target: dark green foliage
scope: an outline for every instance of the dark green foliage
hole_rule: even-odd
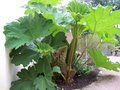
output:
[[[68,45],[68,43],[66,39],[65,33],[61,32],[58,33],[54,36],[50,35],[46,37],[42,40],[43,43],[47,43],[51,46],[55,48],[58,48],[65,45]]]
[[[45,89],[51,90],[55,90],[55,86],[53,82],[52,81],[53,72],[51,67],[50,65],[51,61],[50,57],[45,58],[44,56],[44,59],[39,59],[38,63],[37,64],[33,66],[28,68],[28,70],[26,69],[22,69],[20,73],[19,71],[17,75],[20,79],[19,80],[12,82],[12,84],[10,90],[47,90]]]
[[[44,90],[48,89],[52,90],[56,89],[54,87],[54,85],[52,81],[53,72],[51,66],[50,65],[51,61],[51,57],[47,57],[46,59],[45,56],[42,60],[41,58],[36,66],[35,64],[36,70],[38,72],[38,76],[35,80],[34,83],[36,90],[38,89],[39,90]]]
[[[44,37],[51,34],[52,33],[48,30],[50,29],[52,25],[52,21],[50,20],[45,19],[41,14],[37,14],[37,12],[34,17],[31,15],[19,18],[18,21],[14,22],[12,22],[8,24],[3,28],[5,29],[4,33],[8,38],[8,39],[5,45],[7,48],[11,48],[11,49],[15,48],[19,48],[21,46],[25,44],[29,44],[34,40],[41,37]]]
[[[35,90],[35,88],[33,84],[34,81],[37,76],[36,69],[35,71],[34,67],[29,67],[27,71],[27,69],[22,69],[20,73],[19,71],[18,74],[17,74],[20,79],[16,81],[12,82],[12,84],[10,90]]]
[[[10,54],[11,59],[11,63],[12,63],[18,66],[18,65],[22,64],[23,66],[27,66],[29,63],[33,61],[33,60],[37,62],[39,58],[39,52],[38,52],[34,50],[29,48],[30,47],[24,46],[17,49],[18,50],[13,49]]]

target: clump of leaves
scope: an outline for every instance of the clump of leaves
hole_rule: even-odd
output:
[[[12,84],[10,90],[44,90],[48,89],[51,90],[55,90],[55,85],[52,81],[53,71],[50,65],[51,61],[51,57],[45,57],[41,59],[39,59],[38,63],[33,66],[28,68],[29,69],[22,69],[20,73],[19,71],[17,75],[20,79],[19,80],[12,82]],[[59,72],[60,72],[58,68],[56,71],[54,69],[54,72]],[[55,69],[56,67],[53,68]]]
[[[80,55],[80,59],[87,49],[92,39],[95,33],[98,34],[98,35],[101,40],[101,42],[108,42],[115,43],[114,34],[120,35],[120,31],[119,29],[115,27],[115,25],[120,24],[120,20],[117,18],[120,18],[120,11],[118,10],[114,11],[113,12],[111,7],[105,7],[99,6],[95,8],[90,7],[85,3],[76,1],[76,0],[70,2],[65,10],[61,11],[57,8],[58,7],[53,6],[60,2],[58,1],[60,0],[30,0],[26,8],[27,9],[26,11],[27,15],[20,18],[19,19],[8,24],[4,27],[4,34],[6,35],[7,39],[6,43],[5,44],[6,48],[8,48],[12,49],[11,53],[10,54],[11,62],[17,66],[21,64],[22,64],[24,68],[28,66],[28,69],[23,69],[17,74],[20,79],[12,83],[10,90],[49,90],[55,90],[55,84],[52,82],[54,81],[52,77],[57,77],[59,76],[63,78],[65,83],[71,83],[72,80],[74,76],[77,72],[81,72],[83,69],[83,73],[85,73],[88,68],[84,67],[80,69],[75,69],[75,67],[79,67],[81,66],[81,62],[76,63],[74,66],[74,62],[77,62],[77,53],[76,53],[78,46],[78,41],[79,37],[85,33],[86,31],[91,30],[91,34],[93,35],[90,39],[88,43],[88,44]],[[120,67],[119,64],[115,64],[111,62],[108,62],[100,52],[94,49],[88,49],[88,52],[90,56],[93,60],[96,66],[101,67],[102,67],[113,70],[117,70],[118,67]],[[72,33],[73,38],[70,44],[68,42],[65,35],[67,31],[68,32]],[[29,62],[33,62],[33,67],[29,66]],[[54,74],[54,72],[58,73],[59,75]],[[102,57],[101,61],[98,57]],[[94,54],[95,51],[95,56]]]

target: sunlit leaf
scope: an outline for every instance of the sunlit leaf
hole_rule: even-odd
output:
[[[110,43],[110,40],[114,40],[114,36],[115,34],[120,35],[120,28],[116,28],[115,25],[120,24],[120,10],[112,11],[111,12],[112,8],[113,7],[107,6],[109,7],[103,7],[99,5],[98,7],[94,8],[91,9],[91,13],[84,18],[83,21],[80,22],[84,22],[87,26],[88,28],[94,32],[98,32],[96,33],[101,34],[102,32],[102,36],[100,35],[99,35],[103,41],[106,41],[106,38],[108,43],[108,39]],[[103,34],[108,36],[105,36],[107,37],[102,38]]]
[[[94,49],[88,49],[88,52],[90,56],[93,60],[96,66],[98,67],[102,67],[107,69],[112,70],[118,71],[118,68],[120,68],[120,63],[114,63],[108,60],[110,59],[106,57],[108,56],[104,56],[100,50]]]

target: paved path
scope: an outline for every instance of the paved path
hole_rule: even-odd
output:
[[[108,56],[108,59],[109,57],[111,61],[114,62],[119,62],[120,64],[120,56]]]
[[[97,81],[86,87],[80,90],[120,90],[120,71],[119,73],[117,72],[110,71],[103,69],[102,68],[102,72],[99,76],[97,80]]]
[[[120,72],[116,72],[107,70],[102,68],[101,69],[100,67],[101,71],[98,78],[97,77],[97,81],[92,83],[93,84],[91,84],[87,86],[82,89],[75,89],[78,90],[120,90]],[[109,57],[111,61],[116,62],[120,62],[120,57],[116,57],[112,56],[110,57]]]

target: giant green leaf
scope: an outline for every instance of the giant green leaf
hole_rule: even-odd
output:
[[[90,30],[91,29],[93,32],[97,32],[99,34],[103,33],[105,35],[106,33],[106,38],[102,38],[103,40],[107,38],[107,39],[107,41],[108,43],[108,40],[112,40],[110,39],[108,39],[108,38],[112,38],[113,41],[114,39],[113,40],[115,34],[116,34],[120,35],[120,29],[115,27],[115,25],[120,24],[120,10],[112,11],[112,7],[109,6],[107,7],[98,6],[97,8],[93,8],[91,9],[91,13],[84,18],[81,22],[85,22],[83,23],[86,24]]]
[[[88,49],[88,52],[90,56],[93,60],[96,66],[98,67],[102,67],[107,69],[112,70],[118,71],[118,68],[120,68],[120,64],[118,63],[114,63],[108,60],[110,59],[108,58],[107,57],[103,55],[101,51],[96,49]]]
[[[47,90],[45,89],[50,90],[54,90],[55,88],[55,86],[53,82],[52,81],[53,72],[50,64],[51,62],[50,57],[43,57],[45,58],[41,58],[37,64],[33,66],[28,68],[29,69],[23,69],[19,72],[18,73],[17,75],[20,79],[16,81],[12,82],[12,84],[10,90]]]
[[[14,81],[12,82],[10,90],[35,90],[35,87],[33,83],[37,75],[36,71],[34,67],[29,67],[27,71],[27,69],[22,69],[20,73],[19,71],[18,74],[17,74],[20,79],[16,81]]]
[[[24,47],[21,47],[16,50],[13,49],[10,54],[11,58],[11,62],[16,65],[18,65],[23,64],[21,65],[26,66],[31,62],[33,61],[31,60],[38,61],[39,57],[39,53],[27,47],[23,46]]]
[[[4,34],[7,36],[8,40],[6,42],[5,46],[8,48],[17,48],[25,44],[28,44],[32,42],[32,40],[34,40],[41,37],[44,37],[50,34],[51,32],[50,33],[49,29],[52,25],[52,21],[50,20],[45,19],[41,14],[37,14],[37,12],[34,17],[31,15],[19,18],[16,22],[12,22],[8,24],[3,28],[5,29]]]

